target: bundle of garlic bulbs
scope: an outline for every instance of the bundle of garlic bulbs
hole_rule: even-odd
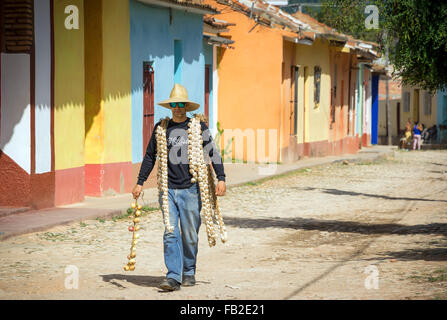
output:
[[[158,189],[159,193],[162,197],[162,210],[164,219],[164,223],[166,228],[168,232],[174,232],[174,227],[170,225],[169,218],[169,212],[168,189],[168,160],[167,162],[168,155],[166,134],[167,126],[169,121],[169,117],[166,117],[157,128],[156,134],[157,148],[157,157],[159,161],[157,175]]]
[[[133,209],[133,217],[131,214],[128,219],[132,219],[133,225],[128,228],[129,231],[132,232],[132,240],[131,244],[130,253],[127,257],[128,261],[127,265],[122,268],[126,271],[134,271],[135,269],[136,259],[135,261],[136,255],[136,245],[138,241],[139,235],[137,232],[140,228],[141,227],[137,224],[140,222],[140,218],[142,206],[140,204],[139,206],[137,202],[135,202],[131,204],[131,208]]]
[[[209,246],[215,246],[217,233],[220,233],[221,242],[225,242],[227,238],[227,234],[221,213],[218,206],[217,198],[215,192],[215,178],[208,158],[204,152],[201,126],[200,122],[206,122],[206,117],[197,113],[188,124],[188,156],[190,172],[192,176],[191,182],[194,183],[198,182],[202,204],[201,214],[205,217],[205,222]],[[168,117],[162,120],[156,131],[157,147],[157,156],[159,163],[157,175],[159,192],[162,198],[162,206],[165,226],[168,232],[173,232],[173,228],[169,222],[168,182],[167,157],[167,145],[166,132],[169,119]]]

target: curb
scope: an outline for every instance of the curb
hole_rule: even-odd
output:
[[[325,166],[325,165],[338,163],[346,161],[355,162],[353,163],[365,161],[366,160],[358,157],[356,158],[348,158],[333,160],[329,160],[319,163],[315,164],[305,165],[276,174],[273,174],[269,176],[257,179],[251,180],[247,180],[247,181],[227,186],[227,190],[228,189],[245,185],[250,182],[255,183],[260,183],[276,177],[282,175],[289,174],[301,170],[305,168],[314,168],[320,166]],[[374,162],[384,159],[390,156],[395,154],[395,149],[387,152],[382,153],[375,156],[369,161]]]

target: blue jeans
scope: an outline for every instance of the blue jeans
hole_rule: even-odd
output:
[[[174,279],[181,283],[183,275],[195,275],[196,267],[196,261],[198,249],[198,234],[201,222],[200,213],[202,205],[198,184],[196,183],[189,188],[183,189],[168,189],[169,209],[169,217],[170,225],[174,227],[174,232],[170,233],[165,230],[163,237],[165,264],[168,270],[166,277]],[[159,198],[160,207],[162,208],[161,194]],[[179,226],[179,219],[180,221],[180,229]]]

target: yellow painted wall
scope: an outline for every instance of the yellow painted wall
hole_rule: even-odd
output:
[[[103,8],[103,26],[104,34],[103,38],[104,68],[104,152],[104,163],[127,162],[131,162],[131,68],[130,45],[130,27],[129,0],[105,0],[106,4]]]
[[[398,132],[397,125],[397,111],[398,103],[401,104],[400,108],[401,114],[400,125],[400,129],[404,131],[407,120],[408,122],[408,117],[404,113],[404,117],[402,117],[402,103],[400,99],[389,99],[389,103],[391,111],[391,116],[392,136],[397,136]],[[387,136],[387,131],[386,129],[387,125],[386,121],[387,117],[386,112],[386,100],[379,100],[379,115],[378,132],[378,136]]]
[[[104,149],[104,104],[102,99],[103,95],[103,63],[102,54],[103,50],[102,43],[102,9],[103,5],[102,0],[90,0],[85,3],[85,9],[84,13],[86,30],[85,35],[85,62],[86,78],[85,82],[86,102],[85,121],[86,125],[85,138],[85,163],[92,164],[104,163],[103,153]]]
[[[55,114],[54,129],[55,151],[55,169],[59,170],[84,166],[84,50],[84,35],[83,0],[54,0],[54,36],[55,68],[54,93]],[[67,14],[64,13],[65,7],[69,5],[76,5],[79,9],[79,29],[66,30],[65,26],[65,21]]]
[[[405,126],[409,119],[409,117],[414,124],[414,91],[417,87],[404,86],[402,89],[402,94],[401,99],[390,99],[389,101],[391,109],[391,116],[392,136],[397,136],[397,126],[399,125],[400,129],[404,131]],[[436,124],[437,106],[437,98],[434,94],[431,99],[431,114],[426,115],[424,112],[424,105],[425,101],[424,97],[425,91],[420,89],[419,90],[419,95],[420,121],[428,128]],[[385,100],[379,100],[379,125],[378,136],[386,136],[386,104]],[[404,92],[410,92],[409,108],[409,112],[404,112]],[[400,103],[400,124],[397,123],[397,103]]]
[[[348,121],[349,85],[350,54],[349,49],[342,47],[330,47],[330,62],[331,88],[336,87],[336,95],[334,95],[335,111],[335,122],[331,124],[329,120],[329,141],[338,141],[344,139],[347,135],[348,129],[347,125]],[[330,115],[330,104],[329,106],[329,117]],[[355,72],[351,76],[355,76]],[[335,66],[337,69],[335,72]]]
[[[91,164],[125,162],[131,162],[131,78],[129,28],[129,2],[125,0],[107,0],[106,4],[103,0],[90,0],[86,7],[87,26],[86,38],[87,42],[86,59],[87,78],[86,82],[87,102],[86,122],[88,130],[86,134],[86,163]]]
[[[414,99],[415,99],[414,95],[415,89],[419,89],[419,118],[420,122],[424,124],[426,127],[430,127],[436,124],[437,112],[437,96],[438,95],[434,94],[431,99],[431,113],[427,115],[424,112],[424,106],[425,100],[424,96],[426,91],[416,87],[403,86],[402,91],[401,102],[402,100],[401,106],[402,110],[401,115],[401,127],[403,121],[403,128],[410,117],[414,123],[415,119],[414,118]],[[410,112],[403,112],[404,92],[410,92]]]
[[[298,143],[323,141],[329,139],[328,130],[330,106],[330,89],[331,81],[330,76],[329,53],[329,47],[327,42],[318,39],[311,45],[296,44],[296,64],[300,65],[299,78],[298,117],[298,128],[302,128],[298,132]],[[314,102],[314,66],[321,66],[320,103],[317,109]],[[305,82],[305,69],[307,66],[307,77]]]

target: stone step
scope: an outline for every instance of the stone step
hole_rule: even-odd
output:
[[[443,150],[447,149],[447,144],[422,144],[421,147],[422,150]]]

